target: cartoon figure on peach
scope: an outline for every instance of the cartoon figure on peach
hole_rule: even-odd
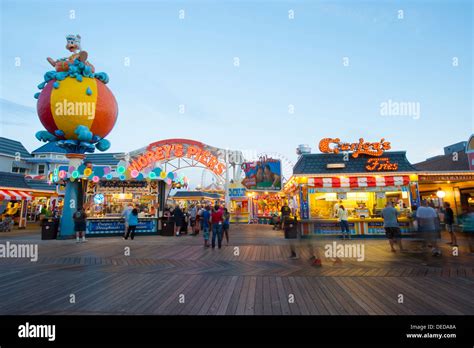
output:
[[[87,61],[88,53],[81,50],[79,35],[68,35],[66,48],[73,53],[70,57],[56,60],[47,57],[48,62],[56,68],[52,71],[48,71],[44,76],[44,81],[37,86],[42,91],[34,95],[38,99],[37,110],[40,120],[46,130],[37,132],[36,136],[38,140],[46,142],[56,142],[70,153],[77,153],[94,152],[96,148],[100,151],[106,151],[110,146],[110,142],[105,139],[115,125],[118,113],[118,107],[114,96],[106,85],[109,81],[108,75],[103,72],[95,73],[95,68]]]

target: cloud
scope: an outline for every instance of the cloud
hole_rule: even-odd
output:
[[[0,123],[3,125],[8,125],[21,126],[26,125],[37,117],[36,114],[36,108],[16,103],[6,99],[0,97]]]

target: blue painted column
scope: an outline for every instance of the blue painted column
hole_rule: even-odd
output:
[[[83,203],[82,188],[81,179],[73,181],[67,180],[66,184],[66,188],[63,209],[60,225],[60,232],[57,239],[70,239],[75,237],[73,215],[76,211],[78,207],[81,207]],[[79,167],[81,165],[85,155],[79,154],[67,154],[66,157],[69,158],[69,166]]]
[[[77,209],[79,203],[80,182],[76,180],[75,182],[68,181],[66,185],[66,190],[65,194],[63,210],[60,225],[60,234],[57,239],[67,239],[74,238],[75,236],[73,216]]]

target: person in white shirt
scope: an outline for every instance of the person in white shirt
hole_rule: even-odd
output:
[[[342,206],[342,200],[339,200],[339,201],[335,203],[333,209],[333,213],[334,217],[337,217],[338,211],[341,204]]]
[[[337,211],[337,217],[341,227],[342,234],[342,238],[345,239],[345,233],[347,233],[348,240],[349,239],[351,239],[350,234],[350,232],[348,220],[348,212],[344,207],[341,203]]]
[[[422,206],[419,207],[416,212],[416,217],[418,225],[418,228],[422,235],[422,237],[427,245],[432,247],[432,254],[435,256],[439,256],[440,252],[437,246],[437,240],[440,236],[440,232],[438,226],[438,216],[434,208],[429,206],[426,200],[422,201]]]

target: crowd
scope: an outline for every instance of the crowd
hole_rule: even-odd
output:
[[[191,236],[198,236],[202,231],[204,247],[221,248],[224,238],[228,246],[229,242],[230,212],[224,206],[218,204],[214,205],[190,205],[188,209],[177,205],[173,208],[165,207],[164,217],[173,222],[175,236],[187,235],[189,231]],[[437,210],[427,201],[423,201],[420,207],[414,206],[411,218],[413,219],[413,231],[412,235],[416,240],[421,241],[423,250],[431,250],[432,256],[442,256],[438,243],[441,237],[441,222],[443,222],[446,230],[450,236],[450,245],[457,248],[458,244],[456,233],[454,229],[454,214],[449,203],[445,202],[443,208]],[[291,210],[285,202],[281,209],[280,220],[274,221],[284,232],[285,238],[290,240],[290,259],[298,259],[298,245],[307,244],[313,264],[321,267],[321,260],[311,238],[302,241],[296,217],[291,217]],[[381,211],[386,236],[389,241],[391,251],[396,252],[396,245],[400,251],[407,251],[402,244],[401,233],[398,219],[400,213],[394,206],[394,202],[388,201],[385,208]],[[125,223],[124,239],[134,239],[140,213],[138,205],[129,204],[122,213]],[[86,216],[84,209],[80,208],[73,214],[77,242],[85,242]],[[350,235],[347,211],[342,204],[338,204],[336,216],[340,222],[342,237],[350,239]],[[474,214],[470,213],[461,218],[464,230],[470,233],[474,232]],[[469,244],[472,249],[471,240]]]
[[[201,231],[204,239],[204,246],[215,248],[217,242],[218,248],[221,248],[224,237],[228,246],[229,238],[230,216],[228,209],[221,205],[216,204],[212,207],[209,205],[193,205],[186,209],[177,204],[174,208],[165,207],[163,217],[174,223],[174,233],[177,237],[189,234],[193,236],[198,236]],[[130,205],[123,211],[122,216],[125,220],[125,229],[124,240],[129,238],[134,239],[135,231],[138,224],[138,208]]]

